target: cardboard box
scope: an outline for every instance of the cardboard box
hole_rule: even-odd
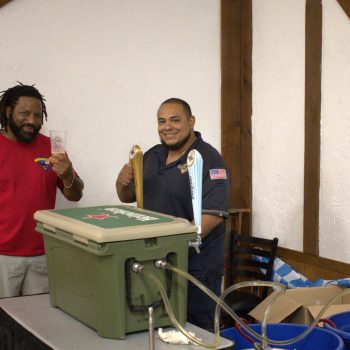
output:
[[[283,294],[277,298],[272,308],[268,319],[268,323],[278,323],[280,322],[302,324],[310,324],[317,316],[323,307],[329,300],[334,298],[331,303],[330,307],[326,310],[322,317],[324,318],[337,313],[346,311],[350,311],[350,289],[344,289],[338,286],[328,286],[324,287],[313,287],[307,288],[289,289]],[[270,295],[248,314],[259,322],[263,321],[265,311],[270,303],[276,292],[275,292]],[[347,295],[341,295],[343,290],[349,291]]]

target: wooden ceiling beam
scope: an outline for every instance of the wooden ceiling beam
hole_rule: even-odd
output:
[[[337,1],[342,8],[349,18],[350,20],[350,1],[348,0],[337,0]]]
[[[13,0],[0,0],[0,8],[5,5],[11,1]]]

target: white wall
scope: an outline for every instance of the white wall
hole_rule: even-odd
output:
[[[350,151],[350,67],[349,63],[350,57],[350,20],[336,1],[328,0],[323,2],[323,52],[322,75],[322,110],[321,139],[321,175],[320,198],[320,255],[350,263]]]
[[[139,144],[145,150],[158,141],[155,116],[159,103],[168,97],[177,96],[188,100],[197,118],[197,128],[210,143],[220,149],[220,0],[214,0],[73,0],[16,0],[0,9],[0,91],[15,84],[16,80],[36,85],[46,96],[49,118],[44,127],[44,133],[53,128],[66,128],[69,132],[68,152],[74,164],[86,185],[84,197],[79,206],[117,203],[114,186],[117,173],[126,160],[132,144]],[[253,230],[255,234],[267,237],[279,236],[281,246],[302,251],[303,238],[304,118],[305,0],[253,0],[253,7]],[[323,0],[322,124],[320,210],[320,251],[322,256],[350,262],[350,221],[349,212],[350,184],[350,157],[348,151],[350,140],[350,67],[348,63],[350,56],[350,22],[335,0]],[[68,206],[67,202],[59,196],[58,207]]]
[[[253,207],[253,232],[258,235],[269,237],[278,236],[281,246],[302,251],[303,238],[304,116],[305,8],[305,0],[254,0],[253,5]],[[321,175],[320,198],[320,256],[350,263],[350,157],[349,153],[350,139],[350,21],[339,5],[336,0],[323,0],[322,82],[321,133]]]
[[[303,169],[304,149],[304,84],[305,60],[304,56],[305,10],[305,1],[295,0],[258,0],[253,2],[253,113],[252,118],[253,152],[253,234],[269,238],[277,236],[281,246],[300,250],[302,246],[303,212],[303,181],[304,173]]]
[[[129,151],[133,144],[138,144],[145,150],[159,141],[157,132],[156,113],[160,103],[170,97],[181,97],[188,101],[197,120],[196,129],[202,132],[203,138],[220,149],[220,4],[219,0],[65,0],[15,0],[0,9],[0,91],[4,90],[15,84],[17,80],[27,84],[34,84],[46,96],[49,118],[42,131],[47,135],[49,129],[64,128],[69,131],[68,152],[76,169],[85,182],[84,198],[77,205],[82,206],[118,203],[114,185],[118,171],[127,160]],[[72,206],[59,195],[58,207]]]

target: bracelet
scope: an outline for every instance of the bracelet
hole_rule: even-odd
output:
[[[73,175],[72,180],[69,186],[66,186],[64,182],[63,180],[63,183],[65,189],[70,189],[72,186],[75,179],[75,173],[73,169]]]

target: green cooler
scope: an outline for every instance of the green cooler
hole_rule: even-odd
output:
[[[188,242],[196,238],[195,226],[186,220],[124,205],[113,205],[81,208],[37,211],[34,216],[37,222],[36,230],[43,234],[48,268],[51,305],[60,308],[94,329],[103,337],[121,339],[125,338],[125,334],[148,329],[148,306],[154,307],[154,327],[167,326],[171,324],[164,307],[160,293],[157,288],[147,277],[144,272],[136,273],[132,271],[131,266],[136,261],[144,265],[144,271],[149,271],[157,276],[166,290],[175,315],[181,324],[186,323],[187,301],[187,282],[176,274],[166,270],[154,267],[154,260],[165,259],[178,268],[187,271],[188,261]]]

